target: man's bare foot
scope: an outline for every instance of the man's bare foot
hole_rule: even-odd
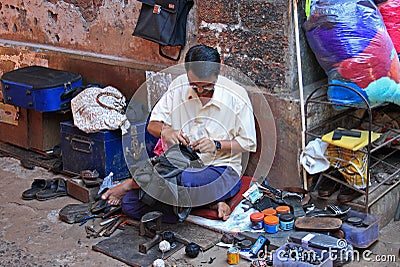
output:
[[[133,179],[130,179],[114,187],[109,189],[104,193],[102,194],[101,198],[104,200],[109,200],[106,202],[112,205],[117,205],[121,204],[122,199],[128,191],[139,187]]]
[[[228,204],[224,202],[221,201],[216,204],[211,206],[211,209],[213,209],[217,210],[218,214],[218,218],[220,218],[225,221],[228,219],[231,213],[231,210]]]

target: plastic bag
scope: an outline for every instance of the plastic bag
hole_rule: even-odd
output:
[[[71,107],[74,123],[78,128],[86,133],[94,133],[103,130],[115,130],[120,128],[122,130],[122,134],[125,134],[130,125],[125,113],[126,102],[125,98],[119,90],[111,86],[104,87],[106,88],[94,87],[90,87],[81,92],[71,100]]]
[[[357,91],[370,103],[390,102],[400,105],[400,68],[399,59],[387,31],[380,13],[377,7],[372,0],[321,0],[313,3],[309,18],[303,25],[309,45],[315,54],[318,61],[328,76],[329,84],[334,84],[339,86],[329,86],[328,93],[328,99],[334,103],[347,104],[356,104],[364,101],[358,94],[340,85],[346,85]]]
[[[400,0],[393,0],[379,1],[375,0],[381,14],[389,35],[390,36],[397,53],[400,54]]]

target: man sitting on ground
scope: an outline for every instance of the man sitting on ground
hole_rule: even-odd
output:
[[[159,138],[168,145],[181,144],[192,147],[199,155],[205,166],[204,168],[188,168],[181,173],[182,186],[190,187],[191,202],[198,206],[206,205],[218,211],[218,217],[224,220],[228,219],[231,211],[226,201],[233,197],[240,189],[242,168],[241,161],[243,152],[254,152],[256,148],[256,136],[254,118],[251,103],[244,88],[223,76],[219,75],[221,59],[217,50],[204,45],[198,45],[190,48],[185,57],[185,66],[186,74],[179,76],[172,82],[167,91],[161,98],[152,111],[148,128],[149,133]],[[164,221],[175,222],[176,217],[168,205],[160,205],[156,207],[151,207],[139,201],[139,185],[135,182],[134,177],[102,194],[102,199],[108,199],[108,203],[115,205],[122,204],[123,213],[139,220],[146,212],[157,210],[164,212]]]

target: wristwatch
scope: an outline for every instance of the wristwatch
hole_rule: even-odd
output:
[[[219,141],[214,140],[214,143],[217,151],[220,151],[221,149],[221,142]]]

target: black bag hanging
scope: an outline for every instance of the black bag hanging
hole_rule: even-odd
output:
[[[188,14],[194,3],[194,0],[138,0],[143,3],[135,29],[132,35],[155,42],[159,44],[159,54],[171,60],[179,60],[181,50],[185,44],[186,40],[186,27]],[[174,46],[179,47],[179,53],[175,58],[165,54],[164,51],[168,49],[169,46]]]

